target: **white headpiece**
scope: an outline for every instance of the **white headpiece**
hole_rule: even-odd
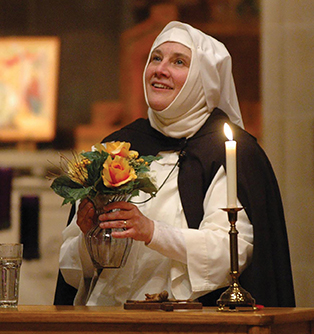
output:
[[[235,88],[232,72],[232,67],[230,54],[222,43],[187,24],[175,21],[168,24],[157,37],[152,46],[144,72],[143,77],[145,98],[148,105],[148,116],[152,127],[167,136],[175,138],[190,137],[194,135],[201,127],[205,122],[214,108],[217,107],[224,111],[229,117],[232,122],[243,127],[242,119]],[[151,54],[154,49],[165,42],[179,42],[192,50],[192,57],[188,76],[184,85],[179,93],[169,106],[161,111],[157,111],[150,108],[147,98],[145,83],[145,72],[150,60]]]

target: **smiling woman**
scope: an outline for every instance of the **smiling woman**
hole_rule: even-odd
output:
[[[162,44],[153,51],[145,72],[145,83],[147,100],[150,107],[156,111],[160,111],[168,107],[178,94],[183,86],[188,75],[191,59],[191,50],[182,44],[173,42],[167,42]]]
[[[177,26],[167,30],[165,29],[156,39],[151,49],[144,71],[144,94],[148,108],[148,113],[150,121],[153,127],[165,135],[176,138],[188,138],[194,135],[205,122],[209,116],[209,112],[218,101],[217,83],[218,77],[215,73],[211,73],[211,81],[214,87],[209,87],[204,90],[202,82],[197,46],[193,41],[192,35],[186,30],[181,27]],[[237,112],[236,119],[241,121],[240,113],[236,111]],[[231,106],[237,111],[236,103]],[[168,90],[160,88],[166,86]],[[230,94],[233,96],[234,92],[231,90]],[[208,96],[207,101],[205,90]]]
[[[60,254],[60,268],[65,281],[77,290],[77,294],[72,295],[74,304],[120,306],[128,300],[145,299],[145,295],[167,291],[170,298],[185,300],[199,298],[205,306],[214,306],[221,293],[220,289],[229,285],[230,272],[229,233],[230,226],[226,212],[220,209],[227,206],[227,179],[225,169],[225,137],[223,133],[224,123],[229,123],[237,143],[238,178],[237,207],[245,208],[238,213],[237,227],[238,233],[238,254],[241,286],[252,294],[258,304],[269,306],[294,306],[294,298],[289,253],[283,212],[279,190],[270,164],[263,151],[254,138],[244,130],[233,79],[230,55],[222,43],[187,24],[172,21],[163,30],[153,43],[143,74],[143,81],[145,96],[148,107],[148,119],[139,119],[105,138],[103,142],[126,141],[141,155],[157,155],[163,159],[153,161],[151,165],[158,191],[152,199],[143,192],[139,192],[139,198],[132,203],[116,202],[103,207],[105,212],[99,217],[103,229],[125,226],[126,231],[116,233],[115,238],[133,238],[132,249],[124,267],[116,270],[104,269],[92,293],[85,298],[93,268],[83,243],[85,227],[93,223],[95,212],[92,203],[85,199],[74,207],[76,214],[71,216],[70,223],[63,233],[64,240]],[[56,305],[68,300],[67,293],[59,287],[56,297]]]

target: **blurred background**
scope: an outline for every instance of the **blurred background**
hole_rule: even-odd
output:
[[[314,71],[314,4],[312,0],[272,0],[170,0],[166,1],[130,0],[73,0],[69,2],[58,0],[0,0],[0,139],[0,242],[21,241],[26,244],[26,254],[22,267],[20,304],[52,304],[58,268],[58,254],[62,239],[61,233],[66,223],[69,207],[61,207],[62,200],[49,188],[51,182],[46,178],[49,171],[55,172],[59,163],[59,152],[71,155],[70,149],[87,150],[113,131],[139,117],[147,117],[142,87],[142,73],[151,44],[163,27],[172,20],[179,20],[193,25],[224,43],[232,56],[234,77],[246,129],[257,138],[271,160],[280,184],[286,215],[297,301],[297,306],[313,306],[313,284],[311,279],[314,269],[313,250],[313,226],[310,213],[314,198],[313,187],[314,147],[313,143],[314,105],[313,83]],[[26,61],[29,65],[32,60],[35,70],[29,71],[36,74],[37,81],[32,80],[20,95],[27,94],[28,109],[19,107],[13,98],[8,98],[8,84],[11,80],[28,81],[13,72],[5,77],[4,70]],[[41,58],[32,59],[32,51],[24,52],[23,58],[12,55],[5,43],[28,43],[35,37],[37,42],[48,41],[46,62],[40,63]],[[41,135],[41,122],[31,128],[27,120],[49,99],[49,107],[41,112],[48,131]],[[52,60],[46,75],[38,72],[39,66]],[[46,85],[45,96],[40,89],[40,84]]]

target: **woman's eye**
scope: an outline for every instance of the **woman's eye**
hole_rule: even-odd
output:
[[[175,64],[180,65],[185,65],[185,62],[181,59],[177,59],[175,62]]]
[[[152,56],[151,61],[159,61],[157,62],[161,61],[161,57],[159,56]]]

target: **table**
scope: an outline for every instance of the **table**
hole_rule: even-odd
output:
[[[314,308],[267,308],[257,311],[221,312],[217,312],[215,308],[204,308],[200,310],[178,310],[171,312],[167,312],[160,310],[126,310],[116,307],[55,306],[25,306],[21,305],[16,310],[8,309],[0,309],[0,333],[68,333],[82,333],[86,334],[97,333],[130,333],[148,333],[152,334],[175,333],[207,333],[216,334],[220,333],[255,334],[286,334],[290,333],[297,334],[314,334]]]

